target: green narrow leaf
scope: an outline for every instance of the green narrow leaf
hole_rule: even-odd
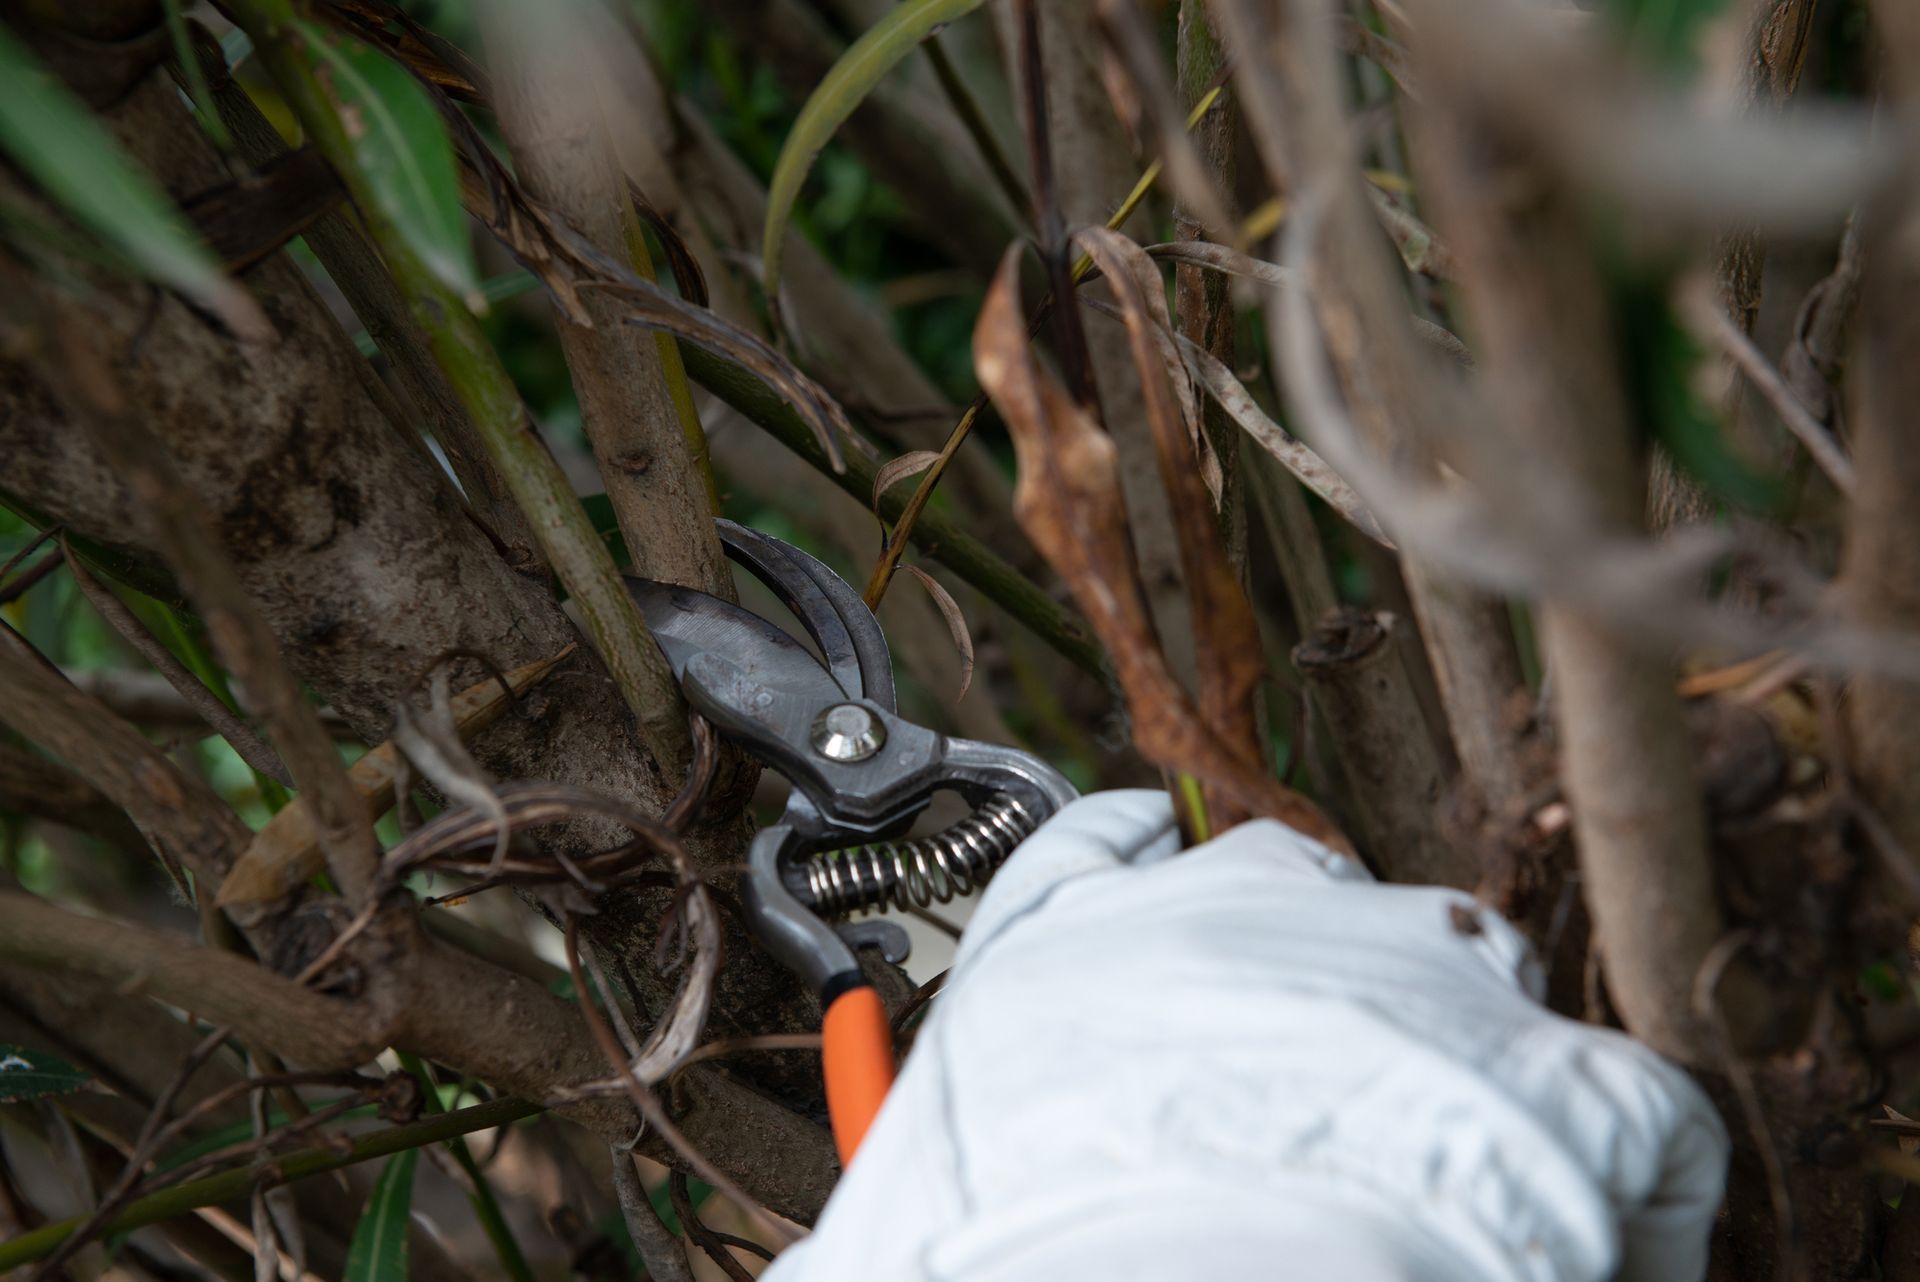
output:
[[[764,285],[771,313],[778,319],[779,278],[784,237],[791,212],[807,176],[825,144],[882,78],[938,29],[978,7],[982,0],[904,0],[850,46],[822,79],[800,111],[778,157],[771,180],[763,236]]]
[[[352,1235],[344,1276],[345,1282],[404,1282],[407,1277],[407,1238],[413,1178],[419,1155],[418,1149],[409,1149],[388,1159]]]
[[[307,23],[301,29],[327,75],[356,159],[385,215],[434,274],[478,309],[482,295],[459,192],[458,168],[447,126],[426,89],[406,69],[368,46]]]
[[[62,208],[147,277],[175,289],[218,316],[237,333],[251,335],[266,331],[266,323],[247,294],[226,277],[176,206],[121,148],[78,99],[6,28],[0,25],[0,149]]]
[[[195,113],[206,133],[222,151],[231,152],[234,147],[233,139],[214,105],[210,88],[183,12],[184,0],[164,0],[163,10],[177,61],[185,78]]]
[[[44,1096],[70,1093],[86,1086],[91,1079],[87,1073],[49,1053],[0,1043],[0,1102],[13,1102]]]

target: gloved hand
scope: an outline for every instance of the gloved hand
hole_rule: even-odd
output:
[[[1218,1278],[1538,1282],[1685,1282],[1704,1273],[1709,1224],[1720,1197],[1727,1142],[1716,1112],[1682,1072],[1624,1036],[1555,1017],[1537,1004],[1538,974],[1518,933],[1456,891],[1383,885],[1313,841],[1272,822],[1250,823],[1182,855],[1166,795],[1129,790],[1073,803],[1019,849],[990,886],[963,938],[953,972],[883,1109],[813,1232],[764,1275],[775,1282],[936,1279],[966,1282]]]

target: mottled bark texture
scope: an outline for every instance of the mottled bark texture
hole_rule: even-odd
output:
[[[290,261],[276,254],[249,272],[246,282],[275,328],[275,341],[244,347],[172,296],[68,263],[83,288],[63,287],[38,273],[36,307],[73,314],[116,356],[111,373],[203,505],[240,577],[301,679],[333,705],[367,743],[385,738],[392,705],[434,664],[452,651],[483,655],[501,670],[553,655],[578,637],[545,584],[515,572],[471,519],[447,478],[388,422],[366,394],[355,364],[362,360]],[[638,748],[627,712],[597,660],[585,648],[474,744],[477,758],[496,777],[564,780],[659,809],[677,788]],[[89,439],[25,362],[0,355],[0,494],[140,563],[153,558],[128,535],[128,497]],[[177,197],[229,178],[165,74],[154,71],[102,114],[123,144]],[[728,1032],[757,1031],[800,1018],[806,1003],[794,984],[732,927],[715,1026]],[[664,905],[630,897],[613,901],[591,923],[591,934],[609,954],[648,958]],[[695,855],[712,866],[734,862],[744,840],[733,809],[720,798],[714,823],[696,834]],[[601,844],[608,834],[582,829],[548,834],[568,850]]]

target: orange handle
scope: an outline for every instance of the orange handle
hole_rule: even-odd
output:
[[[876,990],[865,984],[842,991],[828,1006],[822,1024],[824,1081],[832,1129],[843,1167],[850,1162],[887,1095],[895,1075],[892,1034],[887,1015]]]

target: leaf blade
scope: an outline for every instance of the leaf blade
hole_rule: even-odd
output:
[[[24,43],[0,27],[0,149],[23,169],[61,208],[153,280],[174,289],[220,317],[236,333],[250,337],[267,332],[267,323],[249,295],[223,273],[214,257],[196,237],[178,208]]]
[[[10,1044],[0,1043],[0,1102],[14,1102],[52,1095],[67,1094],[84,1088],[93,1080],[86,1072],[54,1055]]]
[[[420,1151],[416,1148],[397,1153],[387,1161],[355,1228],[349,1248],[344,1276],[345,1282],[405,1282],[407,1275],[407,1235],[414,1175]]]
[[[461,204],[458,166],[447,126],[427,92],[405,68],[358,41],[341,38],[310,24],[301,24],[308,45],[329,75],[333,94],[349,126],[347,132],[357,158],[384,213],[436,277],[472,303],[480,298],[479,278]]]
[[[778,157],[769,186],[762,244],[763,282],[770,312],[778,325],[780,268],[786,227],[801,188],[820,152],[835,132],[886,74],[940,28],[980,6],[981,0],[904,0],[851,45],[817,85],[799,113]]]
[[[962,667],[959,688],[955,696],[955,703],[964,698],[971,684],[975,668],[975,653],[970,630],[960,606],[948,591],[928,572],[915,565],[903,563],[903,567],[924,587],[943,617],[960,658]]]

